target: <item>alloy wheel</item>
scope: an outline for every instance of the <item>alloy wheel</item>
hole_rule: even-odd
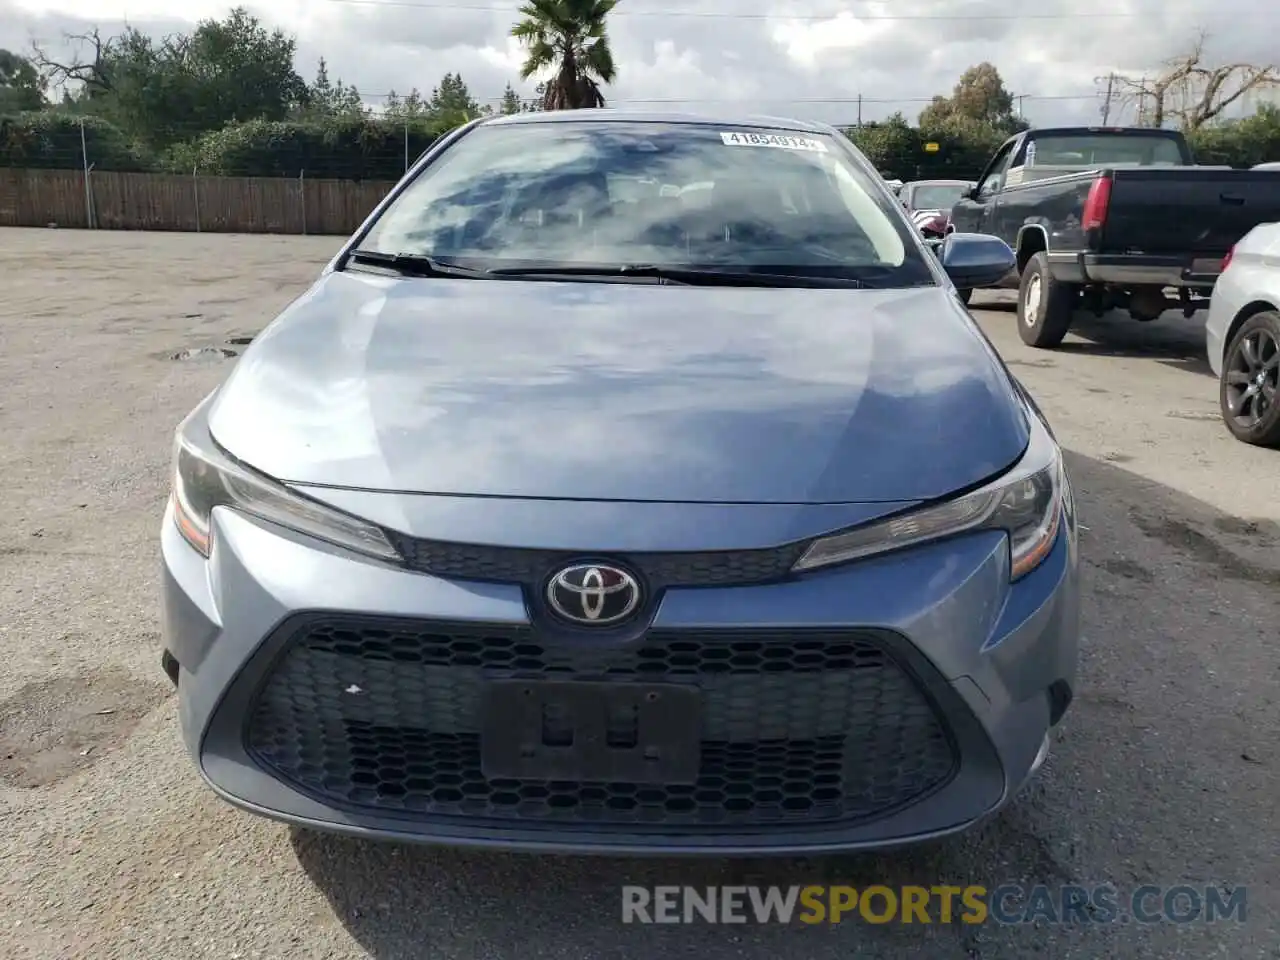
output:
[[[1257,425],[1277,401],[1277,388],[1280,381],[1280,343],[1270,331],[1261,328],[1253,331],[1243,338],[1231,356],[1224,372],[1225,396],[1230,414],[1242,428],[1249,429]]]

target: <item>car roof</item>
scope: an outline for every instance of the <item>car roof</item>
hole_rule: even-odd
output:
[[[835,128],[828,124],[791,118],[754,114],[704,114],[687,112],[655,111],[605,107],[592,109],[545,111],[515,114],[490,118],[481,121],[481,125],[489,126],[567,122],[619,122],[685,124],[703,126],[726,126],[781,130],[820,134],[836,133]]]

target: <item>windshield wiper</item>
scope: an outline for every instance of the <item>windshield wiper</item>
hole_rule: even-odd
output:
[[[613,266],[591,266],[567,264],[558,266],[496,268],[489,273],[494,276],[513,277],[593,276],[604,277],[648,277],[675,284],[776,287],[807,287],[816,284],[845,287],[862,288],[868,285],[858,280],[814,274],[783,274],[742,270],[730,270],[637,264]]]
[[[677,276],[682,271],[644,264],[638,265],[604,265],[600,266],[571,264],[557,265],[495,268],[491,271],[493,275],[511,278],[566,277],[610,277],[625,278],[632,277],[657,279],[677,283],[687,282],[682,278]]]
[[[493,276],[492,272],[449,263],[426,255],[402,253],[391,254],[383,252],[357,249],[349,253],[349,259],[362,263],[384,267],[417,276],[432,277],[447,277],[481,279]]]
[[[864,288],[871,285],[855,279],[812,274],[794,274],[670,266],[650,264],[594,265],[571,264],[517,267],[501,267],[487,270],[459,265],[421,254],[399,253],[393,254],[377,251],[356,249],[348,255],[351,260],[424,277],[451,277],[473,279],[503,279],[572,277],[631,278],[652,278],[660,282],[687,285],[778,287],[810,287],[815,285],[856,288]]]

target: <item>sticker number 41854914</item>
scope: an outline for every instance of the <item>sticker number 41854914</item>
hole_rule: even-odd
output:
[[[748,146],[787,149],[823,153],[827,152],[827,147],[822,141],[811,138],[788,135],[745,132],[722,132],[720,136],[725,145],[738,146]]]

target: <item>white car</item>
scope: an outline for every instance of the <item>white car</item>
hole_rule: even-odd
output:
[[[1280,399],[1277,395],[1280,382],[1280,222],[1257,225],[1230,250],[1214,288],[1206,325],[1208,362],[1219,379],[1221,409],[1225,423],[1234,436],[1247,443],[1264,446],[1280,446]]]

